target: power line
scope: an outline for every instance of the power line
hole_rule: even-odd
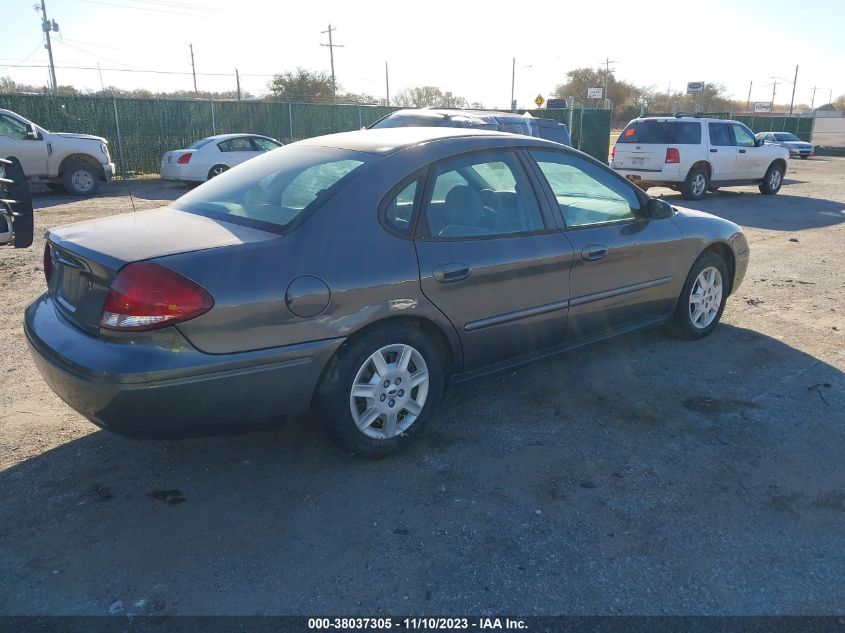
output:
[[[151,12],[159,14],[167,14],[198,18],[220,20],[226,19],[222,15],[218,16],[194,12],[176,11],[169,11],[162,8],[158,8],[135,6],[102,1],[103,0],[75,0],[78,2],[133,10]]]

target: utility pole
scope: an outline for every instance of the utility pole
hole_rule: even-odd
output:
[[[512,77],[511,98],[510,102],[511,106],[511,111],[515,113],[514,93],[515,95],[515,56],[512,60]]]
[[[669,112],[670,103],[671,89],[671,82],[669,82],[667,89],[667,97],[665,111],[667,115]]]
[[[51,39],[50,35],[51,31],[59,32],[59,26],[54,20],[52,21],[47,18],[46,8],[44,0],[40,0],[40,5],[34,5],[34,9],[41,12],[42,16],[42,30],[45,35],[46,40],[45,47],[48,52],[50,77],[51,83],[51,90],[53,94],[57,94],[58,87],[56,78],[54,61],[51,43]]]
[[[321,44],[321,46],[328,47],[330,51],[331,74],[332,80],[332,104],[335,104],[336,94],[336,83],[333,56],[333,49],[336,47],[343,47],[343,45],[337,45],[333,44],[332,35],[333,31],[338,30],[332,27],[330,22],[327,30],[320,33],[324,34],[328,33],[329,44]]]
[[[812,113],[814,110],[814,106],[815,96],[817,88],[815,85],[813,88],[813,92],[811,102],[811,107],[810,109]]]
[[[194,90],[195,94],[198,94],[197,84],[196,79],[196,75],[195,64],[193,47],[192,43],[189,43],[190,52],[191,58],[192,69],[193,79]]]
[[[775,102],[775,98],[777,83],[778,83],[776,78],[772,77],[774,81],[773,86],[773,91],[772,95],[771,108],[770,113],[774,113]]]
[[[390,106],[390,96],[389,81],[389,77],[388,62],[385,62],[385,71],[386,93],[386,100],[387,106]]]
[[[791,100],[790,105],[789,116],[791,117],[793,113],[794,100],[797,81],[798,69],[798,65],[796,65],[795,74],[793,84],[793,88]]]
[[[239,76],[239,72],[237,68],[235,68],[236,81],[237,91],[237,100],[241,102],[241,90]]]
[[[619,63],[606,57],[604,61],[606,73],[604,79],[604,97],[606,105],[609,101],[608,89],[609,81],[609,75],[610,71],[609,68],[610,64]]]
[[[749,88],[746,107],[745,113],[748,113],[750,106],[750,99],[752,90],[753,82],[752,80],[749,84]]]

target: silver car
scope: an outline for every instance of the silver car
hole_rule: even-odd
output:
[[[756,134],[756,138],[768,143],[779,145],[787,149],[790,153],[790,157],[798,157],[806,159],[814,155],[814,146],[810,143],[804,141],[794,134],[787,132],[764,132]]]
[[[162,208],[59,227],[48,231],[44,259],[48,290],[25,310],[25,333],[41,375],[61,398],[96,424],[128,435],[159,436],[245,428],[253,422],[311,411],[320,414],[332,436],[365,456],[395,451],[423,431],[447,385],[613,336],[664,323],[678,337],[697,340],[711,333],[746,271],[750,249],[739,225],[652,198],[601,163],[577,151],[538,138],[466,129],[416,127],[361,131],[314,138],[286,146],[231,169]]]

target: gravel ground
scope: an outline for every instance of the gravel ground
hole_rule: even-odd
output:
[[[21,327],[23,307],[43,290],[40,235],[30,251],[0,250],[0,590],[0,614],[377,614],[381,613],[658,614],[845,614],[845,391],[843,339],[845,303],[845,159],[794,161],[782,193],[770,198],[743,187],[688,205],[732,219],[747,228],[753,258],[744,284],[729,301],[721,326],[707,340],[687,344],[667,338],[658,330],[631,335],[451,389],[428,435],[405,453],[374,462],[351,457],[328,443],[307,419],[290,421],[278,430],[227,437],[167,442],[132,441],[98,430],[62,403],[43,383],[28,356]],[[96,199],[80,200],[37,193],[37,232],[54,225],[132,210],[124,185],[111,184]],[[148,182],[133,184],[136,208],[153,208],[181,194],[185,189]],[[680,204],[677,193],[653,190]]]

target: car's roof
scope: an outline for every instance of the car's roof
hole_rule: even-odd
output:
[[[545,125],[551,124],[564,125],[558,121],[535,116],[526,116],[511,112],[488,110],[467,109],[457,108],[425,108],[421,109],[408,109],[398,110],[387,116],[399,115],[404,116],[411,116],[423,118],[427,116],[433,118],[436,116],[445,117],[462,117],[481,119],[494,119],[510,121],[525,121]]]
[[[436,127],[398,127],[370,129],[333,134],[306,139],[298,142],[297,145],[312,145],[359,151],[381,155],[388,155],[409,147],[437,141],[461,138],[480,141],[484,139],[511,139],[521,144],[558,146],[559,145],[539,138],[493,131],[468,128]]]
[[[259,134],[249,133],[230,133],[228,134],[222,134],[204,137],[197,140],[203,140],[207,139],[213,141],[217,141],[240,137],[257,137],[270,138]]]
[[[670,122],[730,122],[735,123],[738,121],[710,117],[688,116],[655,116],[651,117],[639,117],[633,120],[643,122],[643,121]]]

